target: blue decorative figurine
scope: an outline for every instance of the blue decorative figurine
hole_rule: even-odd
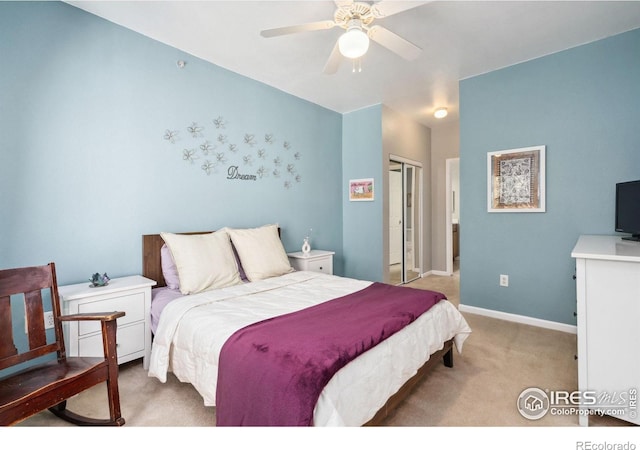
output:
[[[108,283],[110,279],[107,274],[106,272],[102,275],[98,274],[100,273],[95,273],[89,281],[91,281],[91,287],[99,287],[106,286]]]

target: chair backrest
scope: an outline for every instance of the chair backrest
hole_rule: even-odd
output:
[[[0,270],[0,370],[52,353],[56,352],[59,361],[66,358],[61,321],[57,319],[61,314],[55,268],[55,263],[49,265]],[[24,309],[28,349],[20,352],[15,344],[12,310],[12,296],[22,296],[24,300]],[[44,315],[44,299],[43,292],[49,291],[54,320],[55,342],[47,343]],[[14,302],[17,306],[20,302],[14,297]]]

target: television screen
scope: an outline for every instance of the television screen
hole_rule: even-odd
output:
[[[640,180],[635,181],[616,183],[616,197],[615,220],[615,231],[625,233],[629,233],[633,236],[622,238],[625,239],[640,240]]]

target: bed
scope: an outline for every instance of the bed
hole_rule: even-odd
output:
[[[159,283],[153,291],[152,310],[153,341],[149,376],[164,382],[170,371],[181,381],[191,383],[200,394],[206,406],[216,406],[217,425],[282,425],[343,426],[378,425],[400,403],[427,372],[442,358],[446,366],[453,366],[453,347],[460,351],[471,330],[457,309],[438,292],[426,311],[414,314],[408,322],[343,363],[318,386],[312,387],[319,393],[314,399],[308,422],[291,423],[280,417],[244,422],[247,411],[236,412],[241,408],[259,411],[262,404],[266,413],[278,408],[267,402],[287,396],[278,394],[282,386],[265,387],[267,369],[231,368],[236,358],[229,356],[231,342],[250,329],[291,316],[301,324],[299,315],[348,300],[357,295],[363,297],[374,289],[384,289],[384,297],[396,297],[417,290],[314,272],[296,271],[291,268],[279,237],[279,229],[275,224],[251,229],[223,229],[215,232],[163,233],[143,236],[143,275]],[[202,274],[201,266],[217,267],[215,281]],[[286,342],[299,343],[313,335],[310,331]],[[242,419],[236,422],[222,420],[232,412]],[[335,325],[347,315],[338,313],[331,322]],[[245,397],[231,404],[232,392]],[[192,272],[201,272],[200,276],[192,276]],[[278,330],[285,326],[278,321]],[[310,323],[318,323],[317,316]]]

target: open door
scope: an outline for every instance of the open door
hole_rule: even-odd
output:
[[[421,168],[405,163],[403,163],[403,199],[404,227],[403,231],[404,235],[404,273],[403,282],[410,282],[420,277],[420,249],[418,237],[421,223],[419,211],[421,202],[421,193],[417,186],[417,181],[420,175]]]
[[[402,195],[403,183],[401,165],[395,165],[390,168],[389,177],[389,265],[398,265],[402,263],[403,248],[402,244],[403,228],[403,214]]]
[[[460,234],[459,210],[460,200],[459,175],[459,158],[446,159],[446,191],[445,214],[446,263],[446,270],[447,274],[451,275],[455,272],[456,261],[458,261],[460,256],[459,246]]]

